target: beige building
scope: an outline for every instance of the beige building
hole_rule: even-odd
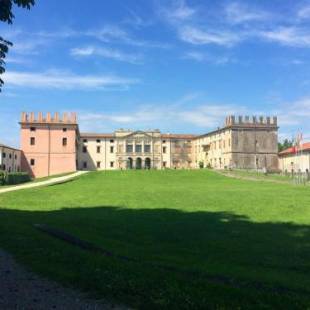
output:
[[[20,172],[21,170],[21,151],[17,149],[1,144],[0,145],[0,170],[2,170],[8,172]]]
[[[289,148],[279,153],[279,166],[282,172],[288,173],[305,172],[309,172],[310,170],[310,143],[304,143],[301,147],[297,149],[294,147]]]
[[[159,130],[141,131],[118,130],[111,134],[80,133],[80,141],[78,149],[78,168],[86,170],[142,169],[148,169],[153,168],[157,169],[168,168],[193,168],[192,161],[192,140],[195,136],[191,135],[169,134],[161,134]]]
[[[119,130],[109,134],[81,133],[78,148],[78,169],[90,170],[137,169],[153,168],[158,169],[170,168],[175,169],[190,169],[202,167],[211,167],[217,169],[231,168],[250,169],[265,169],[269,171],[278,171],[278,157],[277,118],[263,117],[242,117],[228,116],[223,127],[204,135],[174,134],[162,134],[159,130],[143,131]]]

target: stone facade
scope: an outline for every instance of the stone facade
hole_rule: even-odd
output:
[[[211,167],[217,169],[229,168],[278,170],[277,130],[278,130],[276,117],[270,118],[242,117],[228,116],[224,126],[204,135],[176,134],[163,134],[158,130],[136,131],[119,129],[113,133],[102,134],[98,133],[80,133],[75,114],[69,117],[65,114],[61,117],[56,113],[52,118],[49,112],[45,118],[40,112],[36,119],[33,113],[27,114],[23,112],[21,123],[21,147],[23,152],[22,161],[22,168],[36,177],[78,170],[106,170],[129,169],[163,169],[167,168],[176,169],[192,169],[202,167]]]
[[[21,151],[17,149],[1,144],[0,145],[0,170],[2,170],[8,172],[20,172],[21,170]]]
[[[217,130],[201,136],[196,137],[193,141],[194,145],[194,159],[196,163],[218,169],[228,168],[251,169],[265,169],[268,171],[278,171],[278,138],[277,133],[278,129],[277,122],[277,118],[263,117],[240,117],[230,116],[226,118],[225,125]]]

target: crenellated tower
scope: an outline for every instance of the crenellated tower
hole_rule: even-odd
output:
[[[23,153],[22,160],[22,169],[29,172],[33,177],[41,177],[74,171],[76,171],[76,161],[77,157],[76,150],[76,142],[79,134],[76,113],[63,113],[61,116],[58,112],[52,115],[49,112],[45,115],[40,112],[36,115],[34,112],[28,113],[23,112],[21,116],[21,149]]]

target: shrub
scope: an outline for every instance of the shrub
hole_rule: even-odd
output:
[[[30,181],[31,179],[28,173],[24,172],[11,172],[13,173],[8,173],[6,177],[5,183],[9,185],[18,184]]]
[[[0,171],[0,185],[4,185],[5,183],[5,177],[6,175],[4,171]]]

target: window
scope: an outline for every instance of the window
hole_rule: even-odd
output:
[[[101,162],[99,160],[97,163],[97,168],[100,168],[101,166]]]
[[[36,131],[36,128],[34,127],[30,127],[30,131]]]
[[[133,145],[126,145],[126,153],[132,153],[133,151]]]
[[[5,158],[6,158],[6,154],[7,153],[3,152],[2,157]]]
[[[17,155],[15,154],[14,158],[17,159]]]
[[[4,164],[2,166],[4,171],[5,169],[6,171],[6,165]]]
[[[35,139],[36,138],[32,137],[30,139],[30,145],[35,145]]]
[[[11,167],[9,167],[8,172],[11,172]]]
[[[112,139],[111,138],[110,143],[114,143],[114,140]]]
[[[97,139],[96,142],[99,143],[102,141],[99,139]]]
[[[166,153],[166,149],[167,149],[164,145],[163,149],[163,153]]]
[[[63,132],[66,132],[67,130],[67,128],[63,128]]]
[[[30,165],[33,166],[35,165],[35,159],[30,159]]]
[[[110,153],[114,153],[114,147],[112,145],[110,148]]]
[[[86,169],[87,167],[87,162],[85,160],[83,163],[83,168]]]
[[[149,145],[144,145],[144,152],[146,153],[150,153],[151,151],[151,146]]]
[[[67,138],[63,138],[62,140],[62,144],[63,146],[67,146]]]
[[[100,153],[101,151],[101,147],[99,146],[97,146],[97,153]]]
[[[87,153],[87,147],[85,146],[83,146],[83,153]]]
[[[163,167],[166,168],[167,164],[164,160],[163,165]]]
[[[9,156],[10,160],[12,158],[12,154],[10,152]]]
[[[162,143],[166,143],[166,140],[163,140]]]
[[[136,146],[135,144],[135,152],[137,153],[141,153],[142,151],[142,145],[141,144],[137,144]]]
[[[114,162],[112,160],[110,163],[110,167],[113,168],[114,166]]]
[[[83,139],[83,142],[86,143],[87,143],[87,139]]]

